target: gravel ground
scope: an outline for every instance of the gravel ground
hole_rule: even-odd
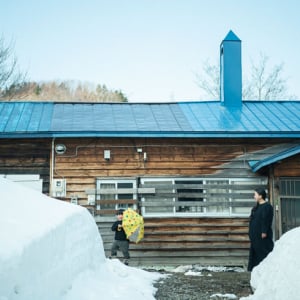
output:
[[[205,269],[200,272],[194,272],[191,270],[186,273],[180,272],[167,272],[163,270],[160,270],[161,273],[169,275],[167,277],[159,281],[154,285],[157,289],[155,299],[160,300],[211,300],[215,299],[220,300],[227,299],[240,299],[240,297],[247,296],[252,293],[250,286],[250,273],[248,272],[225,271],[219,272],[213,272]]]

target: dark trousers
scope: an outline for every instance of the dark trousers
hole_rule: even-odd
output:
[[[129,241],[127,240],[123,241],[119,240],[114,240],[111,250],[111,256],[117,256],[117,251],[120,250],[122,252],[125,259],[129,259],[130,258],[129,251]]]
[[[272,239],[271,239],[265,238],[267,239],[261,239],[251,242],[249,253],[249,257],[248,270],[249,271],[251,272],[254,267],[260,264],[260,262],[266,258],[269,253],[273,250],[274,243],[273,243]]]

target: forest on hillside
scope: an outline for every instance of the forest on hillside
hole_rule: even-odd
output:
[[[13,101],[17,100],[22,101],[51,101],[74,102],[128,102],[127,98],[121,90],[115,90],[109,89],[103,84],[95,84],[73,80],[67,80],[61,81],[57,80],[36,82],[28,79],[27,72],[20,71],[17,58],[14,54],[14,46],[12,42],[8,43],[5,41],[4,37],[0,35],[0,101]]]
[[[1,93],[0,100],[9,101],[15,100],[26,101],[48,101],[71,102],[128,102],[127,97],[119,90],[110,90],[104,85],[97,85],[87,82],[82,82],[70,80],[71,81],[65,81],[29,82],[25,81],[14,85],[12,85]]]

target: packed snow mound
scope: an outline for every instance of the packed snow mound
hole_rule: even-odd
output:
[[[155,287],[151,284],[163,276],[161,275],[125,266],[118,260],[109,260],[105,258],[103,243],[94,219],[85,208],[57,200],[46,196],[40,193],[4,179],[0,177],[0,300],[108,300],[119,299],[126,300],[137,299],[154,300]]]
[[[1,178],[0,183],[0,261],[0,296],[10,299],[59,299],[61,295],[79,273],[84,271],[88,268],[94,268],[105,260],[104,251],[100,246],[102,242],[93,218],[86,209],[57,200],[51,198],[38,192],[16,184]]]
[[[116,300],[114,299],[123,300],[155,300],[154,296],[156,289],[152,284],[154,282],[166,276],[153,272],[149,272],[135,268],[126,266],[117,259],[113,259],[111,260],[107,260],[106,264],[94,271],[88,270],[80,274],[74,281],[72,286],[62,300]]]
[[[300,260],[299,256],[300,250],[300,227],[298,227],[285,233],[275,244],[273,251],[259,265],[252,270],[250,283],[254,291],[255,291],[253,295],[242,298],[244,300],[259,300],[263,299],[270,300],[281,300],[285,299],[294,300],[299,300],[299,287],[298,287],[300,275]]]

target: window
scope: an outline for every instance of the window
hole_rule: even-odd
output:
[[[228,198],[229,191],[228,193],[229,180],[219,179],[208,179],[204,181],[205,187],[205,195],[206,193],[205,201],[207,204],[205,211],[208,214],[229,214],[230,212],[230,204],[229,206],[230,198]]]
[[[146,198],[142,198],[142,201],[147,201],[147,206],[142,208],[142,213],[146,214],[163,215],[168,215],[174,213],[174,189],[173,180],[168,179],[164,180],[158,179],[150,179],[148,180],[142,180],[143,187],[155,187],[155,194],[149,195],[148,194]]]
[[[259,184],[267,186],[267,180],[262,180],[260,181],[254,178],[249,178],[245,179],[230,179],[230,194],[231,210],[231,214],[240,215],[249,215],[251,208],[255,205],[253,198],[254,190]],[[249,203],[249,199],[251,200]]]
[[[203,212],[203,207],[194,205],[197,201],[203,202],[203,189],[198,187],[203,185],[203,181],[201,180],[176,180],[174,181],[175,185],[177,194],[177,199],[179,203],[183,205],[177,206],[176,207],[176,211],[177,213],[188,212]],[[188,204],[190,205],[185,205]]]
[[[295,177],[293,178],[280,178],[280,185],[279,189],[280,191],[280,195],[285,196],[299,196],[300,194],[300,178]]]
[[[137,194],[136,191],[136,179],[97,179],[97,188],[96,199],[98,200],[96,210],[117,210],[122,208],[125,209],[129,207],[136,209]]]
[[[209,177],[205,178],[141,178],[140,187],[150,187],[154,189],[155,193],[149,195],[145,194],[141,196],[141,200],[142,212],[144,216],[192,216],[196,215],[203,216],[249,216],[250,211],[254,204],[253,195],[253,191],[257,186],[267,186],[267,179],[259,177],[257,178],[212,178]]]

